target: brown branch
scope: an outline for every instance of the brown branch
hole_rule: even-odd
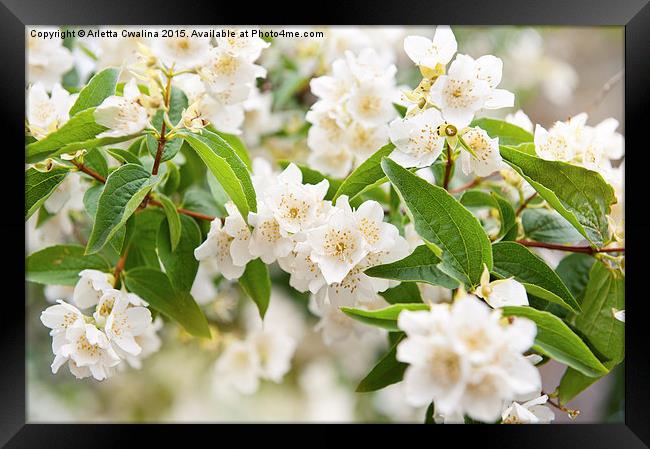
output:
[[[445,140],[445,147],[447,151],[447,161],[443,183],[443,188],[448,191],[448,187],[451,177],[451,170],[453,165],[452,152],[450,147],[448,143]]]
[[[519,216],[521,213],[526,207],[530,202],[530,201],[534,199],[538,194],[539,193],[535,192],[524,201],[518,208],[515,213],[515,216]]]
[[[119,281],[119,277],[124,268],[128,253],[129,249],[128,245],[124,252],[120,257],[115,267],[113,275],[114,277],[114,287],[116,287],[117,286]]]
[[[571,252],[590,254],[601,253],[608,253],[613,252],[624,253],[626,248],[594,248],[587,246],[573,246],[538,242],[526,240],[518,240],[515,242],[528,247],[534,247]]]
[[[484,179],[479,177],[470,182],[463,185],[454,189],[451,189],[449,192],[453,194],[462,192],[478,185],[483,181],[483,180]]]
[[[163,116],[160,136],[158,142],[157,150],[152,170],[152,175],[156,175],[158,171],[166,141],[165,135],[166,131],[166,122]],[[164,95],[165,109],[168,110],[170,104],[171,84],[172,76],[168,75],[167,79],[167,83]]]
[[[106,183],[106,178],[101,175],[83,164],[83,163],[78,162],[73,160],[72,163],[81,171],[85,173],[102,183]]]
[[[580,411],[580,410],[568,408],[562,405],[558,402],[553,401],[549,395],[547,394],[548,398],[547,403],[553,407],[563,412],[568,414],[568,416],[572,419],[576,419],[578,415],[579,417]],[[542,392],[542,396],[543,395],[547,393]]]

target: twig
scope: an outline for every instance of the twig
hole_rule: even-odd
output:
[[[128,245],[124,252],[120,257],[115,267],[114,274],[113,272],[114,280],[114,287],[116,287],[119,281],[119,277],[124,268],[127,257],[129,251],[129,247]]]
[[[528,247],[534,247],[571,252],[582,253],[588,254],[617,252],[622,253],[626,252],[624,247],[617,248],[594,248],[587,246],[573,246],[538,242],[526,240],[518,240],[515,242]]]
[[[163,119],[161,127],[161,132],[158,141],[157,151],[156,154],[152,170],[152,175],[156,175],[158,171],[166,141],[165,135],[166,131],[166,121]],[[167,80],[167,84],[165,90],[165,94],[164,99],[166,111],[169,109],[171,89],[171,84],[172,76],[168,74]]]
[[[447,162],[445,170],[443,185],[444,190],[448,190],[448,185],[450,181],[451,175],[451,170],[453,165],[452,152],[450,147],[448,143],[445,140],[445,146],[447,153]]]
[[[518,208],[515,213],[515,216],[519,216],[522,211],[524,210],[531,200],[533,200],[538,194],[539,193],[535,192],[524,201]]]
[[[98,181],[102,183],[106,183],[106,178],[99,174],[82,163],[73,160],[72,163],[81,171],[89,175]]]

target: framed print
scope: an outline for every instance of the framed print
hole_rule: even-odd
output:
[[[344,428],[381,438],[401,432],[470,432],[501,447],[648,447],[649,369],[644,308],[645,180],[649,8],[644,0],[622,4],[509,2],[509,6],[462,1],[443,7],[421,2],[309,6],[323,14],[289,21],[278,5],[221,10],[218,5],[139,2],[93,5],[80,2],[3,2],[1,10],[5,65],[0,74],[4,97],[7,191],[25,184],[24,195],[8,192],[2,230],[24,264],[7,254],[6,286],[24,273],[23,292],[7,294],[2,315],[3,373],[0,442],[10,448],[111,446],[183,435],[188,448],[197,432],[225,432],[246,439],[253,425],[258,438],[305,443],[317,433],[333,443],[338,436],[314,424],[373,424]],[[17,222],[20,203],[24,203],[24,223]],[[479,424],[530,424],[525,426],[487,426]]]

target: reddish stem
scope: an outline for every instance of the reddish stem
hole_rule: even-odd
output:
[[[83,164],[79,162],[73,160],[72,163],[81,171],[85,173],[102,183],[106,183],[106,178],[96,172]]]
[[[528,247],[535,247],[572,252],[589,254],[602,253],[618,253],[616,252],[624,253],[626,248],[594,248],[587,246],[586,247],[580,246],[573,246],[538,242],[526,240],[518,240],[515,242]]]

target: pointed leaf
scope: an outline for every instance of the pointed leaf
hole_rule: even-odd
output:
[[[107,272],[111,271],[111,267],[107,260],[101,256],[96,254],[90,255],[84,255],[84,247],[77,245],[58,245],[46,248],[29,255],[26,260],[26,280],[42,284],[75,286],[79,279],[79,272],[85,269],[92,269]]]
[[[382,158],[391,154],[395,147],[393,143],[388,143],[373,154],[354,170],[342,183],[336,192],[332,200],[335,201],[340,195],[347,195],[351,201],[356,196],[373,187],[384,183],[387,179],[385,174],[382,169],[381,164]]]
[[[85,109],[92,108],[100,105],[105,98],[115,94],[116,87],[120,74],[120,70],[116,68],[106,68],[93,76],[79,93],[77,99],[69,112],[70,117]]]
[[[254,301],[257,306],[260,316],[263,320],[270,301],[271,289],[271,282],[267,266],[259,258],[251,261],[247,264],[244,272],[239,280],[239,284],[249,297]]]
[[[69,170],[67,167],[59,167],[57,166],[46,172],[39,171],[32,167],[25,171],[25,220],[29,219],[35,211],[39,209],[42,205],[62,182],[65,178]]]
[[[387,330],[390,332],[399,332],[400,330],[397,326],[397,320],[400,313],[404,310],[429,310],[429,305],[422,303],[413,303],[409,304],[401,303],[389,306],[385,308],[374,310],[368,310],[349,307],[340,307],[341,311],[352,318],[365,324],[379,327]]]
[[[181,229],[179,236],[179,243],[173,250],[170,246],[170,227],[164,223],[160,227],[157,240],[158,244],[158,254],[168,276],[175,288],[182,291],[190,291],[194,282],[199,265],[199,263],[194,256],[194,249],[201,244],[201,232],[195,220],[185,215],[179,217],[179,225]]]

